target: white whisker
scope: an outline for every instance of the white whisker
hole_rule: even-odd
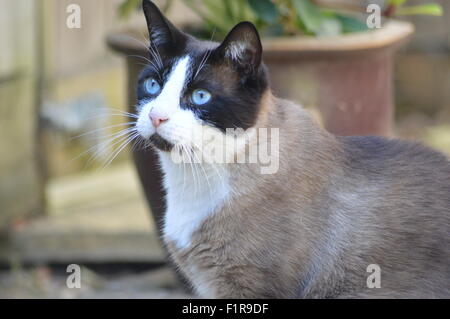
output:
[[[124,148],[136,138],[140,135],[138,134],[140,133],[136,132],[132,135],[127,137],[127,138],[118,148],[107,162],[102,168],[103,169],[110,165],[113,161],[120,153]]]
[[[104,127],[92,130],[70,138],[70,140],[77,139],[81,137],[93,134],[107,130],[113,128],[124,126],[136,124],[136,121],[132,121],[132,122],[121,123]],[[108,137],[110,137],[109,136],[105,136]],[[114,132],[113,134],[115,134]],[[111,136],[113,135],[109,135]]]

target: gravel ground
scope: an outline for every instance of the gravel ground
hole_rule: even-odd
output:
[[[178,298],[183,299],[196,298],[180,288],[172,273],[166,268],[148,272],[136,274],[102,275],[95,273],[85,268],[81,268],[81,287],[77,288],[69,289],[66,284],[67,276],[61,273],[56,273],[46,267],[40,267],[30,270],[14,270],[10,272],[0,272],[0,298],[35,298],[44,299],[48,298],[65,299],[73,299],[77,298],[86,299],[116,298],[135,299],[165,299]]]

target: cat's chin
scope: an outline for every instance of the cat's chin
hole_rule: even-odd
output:
[[[160,150],[165,152],[169,152],[173,149],[174,145],[173,144],[162,137],[159,134],[155,133],[149,139],[150,143],[156,148]]]

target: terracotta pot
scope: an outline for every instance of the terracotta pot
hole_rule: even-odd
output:
[[[413,26],[408,22],[391,21],[381,29],[368,32],[347,35],[331,38],[287,38],[265,39],[263,44],[265,53],[264,60],[269,68],[272,88],[278,96],[294,100],[308,106],[317,106],[322,114],[324,125],[330,132],[341,135],[389,135],[391,131],[393,112],[393,90],[392,75],[393,55],[398,46],[413,33]],[[165,206],[164,193],[161,184],[161,173],[158,167],[156,154],[150,149],[143,151],[134,151],[134,158],[142,184],[160,235],[162,218]],[[123,32],[111,34],[107,39],[108,45],[114,50],[124,55],[127,61],[128,71],[128,102],[132,109],[136,103],[136,80],[144,61],[131,55],[147,56],[147,50],[135,39],[140,38],[141,33]]]
[[[332,133],[339,135],[375,135],[388,136],[392,133],[393,113],[393,66],[394,54],[401,44],[412,35],[414,29],[411,23],[397,21],[390,21],[380,29],[368,32],[350,34],[337,37],[323,38],[286,38],[268,39],[264,41],[264,47],[265,53],[264,60],[270,70],[271,85],[276,95],[293,100],[307,107],[310,106],[319,108],[324,127]]]

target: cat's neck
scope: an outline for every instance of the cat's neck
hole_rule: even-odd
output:
[[[227,201],[231,193],[231,189],[229,183],[229,176],[228,172],[223,165],[200,163],[174,163],[169,154],[165,152],[160,152],[160,160],[164,176],[164,184],[167,194],[166,198],[167,208],[164,221],[164,236],[166,241],[173,242],[177,247],[181,249],[189,247],[192,235],[206,218],[214,213],[217,208]]]
[[[298,180],[300,184],[294,186],[307,197],[312,197],[315,191],[320,189],[333,178],[342,173],[343,165],[343,155],[342,146],[335,136],[324,130],[312,117],[309,112],[293,102],[277,98],[269,90],[262,100],[261,110],[253,129],[267,131],[269,138],[263,142],[269,144],[268,148],[272,148],[270,154],[272,169],[266,170],[266,174],[262,174],[262,167],[267,167],[267,163],[259,163],[255,165],[229,165],[229,174],[232,188],[238,191],[247,189],[247,194],[267,183],[279,183],[283,181],[289,182],[292,178],[293,174],[301,176]],[[255,137],[249,142],[257,144],[257,148],[261,149],[261,140]],[[273,163],[277,161],[278,167]],[[278,129],[278,134],[273,133]]]

